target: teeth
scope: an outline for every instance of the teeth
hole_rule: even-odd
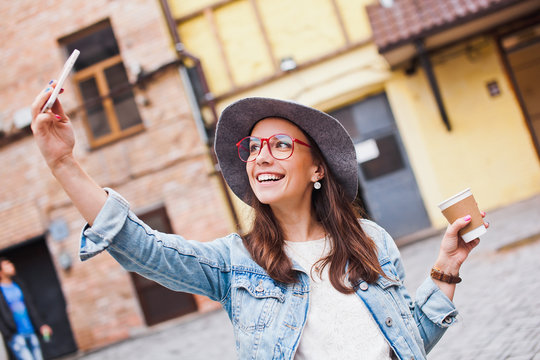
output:
[[[261,182],[264,181],[274,181],[279,180],[284,176],[280,176],[272,174],[262,174],[258,176],[257,180]]]

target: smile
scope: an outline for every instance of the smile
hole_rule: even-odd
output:
[[[263,183],[261,182],[278,181],[284,178],[284,175],[272,174],[261,174],[257,176],[257,181]]]

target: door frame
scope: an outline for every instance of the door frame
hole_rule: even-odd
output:
[[[32,288],[31,281],[27,280],[28,276],[21,276],[20,263],[16,259],[14,262],[13,258],[21,257],[20,255],[13,257],[14,251],[19,251],[25,247],[32,246],[41,246],[37,243],[43,242],[44,249],[50,262],[52,270],[57,281],[59,291],[62,297],[62,300],[65,306],[62,310],[65,315],[67,329],[62,329],[62,333],[70,335],[71,339],[66,339],[61,343],[68,348],[74,346],[68,352],[51,353],[47,349],[54,345],[54,333],[50,344],[43,342],[40,336],[38,336],[42,349],[43,354],[45,359],[61,357],[76,353],[79,349],[74,334],[69,315],[67,311],[67,300],[62,286],[61,277],[60,277],[47,241],[47,232],[0,249],[0,256],[6,257],[15,263],[17,273],[16,277],[24,281],[27,287]],[[46,310],[42,308],[37,310],[43,318],[46,313]],[[33,294],[32,297],[36,306],[39,307],[39,301],[35,300],[39,297]],[[11,355],[10,351],[6,349],[7,353]],[[38,333],[38,328],[34,330]],[[69,341],[73,344],[68,344]],[[61,351],[67,351],[65,349]]]
[[[512,68],[507,57],[507,52],[504,48],[502,42],[504,37],[535,25],[540,25],[540,12],[530,17],[514,21],[496,32],[495,37],[498,50],[499,56],[503,65],[504,72],[509,82],[519,106],[527,127],[539,161],[540,159],[540,138],[535,137],[534,129],[532,125],[532,121],[526,109],[526,105],[513,72]]]

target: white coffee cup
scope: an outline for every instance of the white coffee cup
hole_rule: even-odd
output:
[[[438,204],[438,206],[450,224],[459,218],[470,215],[471,219],[470,223],[459,231],[459,234],[465,242],[471,241],[486,233],[487,229],[485,228],[482,216],[470,188],[468,188]]]

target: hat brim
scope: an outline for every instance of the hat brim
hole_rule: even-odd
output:
[[[238,156],[236,144],[242,138],[250,135],[250,131],[257,122],[265,118],[276,117],[288,120],[300,128],[312,138],[319,148],[326,162],[332,173],[344,190],[347,197],[351,202],[355,199],[358,188],[358,168],[354,145],[349,135],[339,121],[324,112],[290,101],[267,98],[253,97],[240,100],[230,105],[224,109],[217,123],[214,147],[222,174],[234,194],[247,204],[250,185],[246,170],[246,163],[241,161]]]

